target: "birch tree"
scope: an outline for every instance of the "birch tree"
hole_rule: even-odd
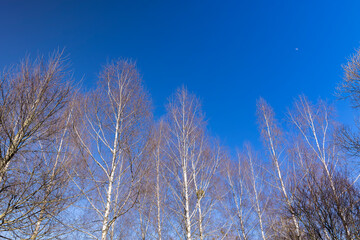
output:
[[[167,145],[167,155],[169,162],[164,170],[168,172],[168,185],[171,190],[172,200],[175,203],[169,208],[173,213],[180,218],[180,228],[175,227],[179,238],[189,240],[196,238],[204,239],[210,232],[206,228],[207,222],[205,218],[209,218],[213,210],[214,203],[210,198],[211,183],[219,164],[221,156],[220,149],[216,146],[212,152],[209,147],[210,143],[205,134],[205,124],[199,101],[194,95],[192,95],[183,87],[177,91],[168,106],[168,118],[169,136],[166,141]]]
[[[152,158],[154,161],[155,168],[154,175],[155,179],[154,192],[154,200],[156,208],[156,215],[155,219],[156,225],[155,230],[156,228],[157,239],[159,240],[163,239],[163,235],[164,215],[165,214],[164,209],[164,198],[166,197],[164,188],[166,187],[165,182],[163,178],[164,176],[163,172],[164,166],[163,167],[164,161],[164,147],[165,141],[167,134],[167,129],[163,120],[160,120],[155,129],[152,139],[153,139]]]
[[[146,168],[146,172],[144,172],[143,179],[137,203],[135,207],[132,212],[134,220],[133,230],[136,234],[136,238],[144,240],[149,239],[153,236],[153,221],[155,221],[154,216],[155,210],[156,212],[156,207],[154,203],[154,186],[156,183],[154,180],[154,173],[152,167],[152,161],[150,160]],[[151,158],[150,152],[147,159]]]
[[[116,238],[116,223],[121,220],[121,216],[127,213],[136,204],[140,192],[143,173],[143,157],[147,147],[148,132],[150,128],[150,100],[142,85],[140,77],[133,63],[127,60],[119,60],[106,65],[101,73],[98,89],[86,99],[79,109],[83,121],[82,127],[74,129],[79,144],[84,154],[84,177],[78,172],[79,181],[75,180],[74,182],[82,192],[87,203],[87,207],[91,210],[96,221],[88,222],[89,231],[86,229],[82,230],[89,237],[103,240]]]
[[[143,239],[166,239],[172,234],[168,234],[164,226],[168,225],[168,214],[164,211],[164,207],[166,196],[166,186],[164,178],[165,177],[164,170],[164,151],[165,141],[167,134],[167,128],[163,119],[161,119],[153,125],[149,148],[148,158],[146,170],[146,175],[143,182],[141,194],[139,196],[139,200],[136,207],[136,211],[133,211],[135,226],[133,231],[136,232],[136,238]]]
[[[275,118],[274,113],[272,109],[267,103],[264,99],[260,99],[257,104],[257,111],[260,127],[261,135],[266,147],[266,149],[273,165],[274,169],[273,173],[274,173],[276,180],[276,188],[281,195],[281,199],[283,199],[283,202],[290,212],[290,218],[292,222],[290,225],[289,231],[288,233],[290,238],[295,239],[301,239],[301,232],[299,222],[294,213],[292,203],[292,193],[287,176],[292,176],[292,175],[287,168],[282,167],[282,164],[287,164],[283,162],[286,157],[286,146],[282,132],[279,127]],[[284,223],[287,225],[289,223]],[[294,231],[291,229],[294,228]],[[283,237],[287,238],[286,236]]]
[[[267,231],[271,226],[268,215],[270,203],[270,191],[265,190],[270,188],[267,184],[265,170],[266,165],[258,160],[256,153],[251,148],[249,144],[246,144],[243,151],[238,152],[236,161],[229,162],[226,167],[227,187],[229,190],[229,202],[227,207],[235,230],[239,239],[247,240],[255,238],[268,239],[268,233]]]
[[[244,240],[248,240],[251,230],[251,226],[249,229],[249,219],[251,215],[251,209],[248,196],[246,190],[244,176],[243,172],[242,163],[239,158],[239,161],[235,162],[231,162],[229,161],[226,165],[226,185],[229,190],[228,196],[228,201],[224,204],[224,208],[229,212],[228,215],[231,220],[234,229],[238,238]]]
[[[257,227],[257,231],[263,240],[268,239],[266,229],[267,220],[267,215],[266,215],[270,201],[268,193],[265,192],[266,186],[266,177],[264,169],[265,164],[261,165],[256,155],[252,150],[249,145],[245,146],[246,150],[246,155],[242,156],[243,160],[243,164],[242,165],[244,169],[243,173],[245,176],[247,191],[249,195],[252,209],[256,214],[256,224],[253,225]],[[238,160],[241,161],[241,159]]]

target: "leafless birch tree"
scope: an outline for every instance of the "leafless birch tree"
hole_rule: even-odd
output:
[[[251,149],[249,145],[244,148],[246,148],[246,155],[242,157],[244,158],[242,166],[243,166],[243,174],[247,177],[246,181],[247,191],[249,195],[252,209],[256,214],[257,223],[259,223],[254,225],[259,227],[257,233],[260,233],[262,239],[265,240],[267,239],[266,224],[270,222],[266,222],[266,212],[270,203],[270,197],[264,190],[270,186],[266,186],[266,177],[264,167],[267,166],[263,163],[260,163],[255,153]],[[238,160],[241,161],[241,159]]]
[[[268,239],[267,229],[270,229],[270,223],[268,220],[268,207],[270,204],[270,191],[265,191],[271,187],[267,185],[265,170],[266,164],[259,161],[259,160],[249,144],[245,144],[244,151],[238,153],[238,158],[234,161],[228,163],[226,168],[227,186],[229,190],[229,199],[228,206],[224,206],[229,209],[230,213],[229,213],[238,237],[240,239],[246,240],[255,238]]]
[[[272,108],[268,105],[264,99],[260,99],[257,104],[257,108],[259,123],[260,123],[261,135],[266,147],[268,154],[271,160],[274,167],[274,173],[276,180],[276,189],[281,193],[281,197],[285,205],[289,210],[292,216],[290,216],[294,230],[293,234],[290,228],[290,238],[297,239],[301,239],[301,235],[300,226],[298,220],[295,215],[292,209],[292,193],[291,189],[288,185],[288,181],[286,176],[292,176],[288,172],[281,167],[282,166],[286,149],[286,145],[280,129],[275,118]]]
[[[227,187],[229,190],[229,196],[227,200],[224,204],[224,209],[228,210],[228,215],[236,232],[236,234],[239,239],[248,240],[251,228],[248,228],[249,220],[251,213],[251,209],[248,196],[246,192],[244,176],[242,169],[242,161],[233,162],[233,161],[226,163],[226,179]]]
[[[163,170],[164,168],[163,163],[164,165],[164,147],[165,141],[167,134],[167,128],[163,125],[165,124],[163,120],[159,120],[161,121],[156,125],[152,139],[153,139],[152,158],[154,161],[155,169],[154,173],[155,178],[154,195],[154,200],[156,208],[156,229],[157,239],[159,240],[163,239],[164,211],[164,201],[165,193],[164,188],[166,188],[165,182],[163,178],[164,176]]]
[[[143,175],[143,155],[146,150],[150,120],[150,101],[142,86],[140,77],[132,62],[125,60],[119,60],[106,65],[100,75],[99,88],[87,98],[79,110],[83,120],[82,127],[74,130],[85,157],[84,163],[86,176],[78,176],[82,181],[73,181],[82,192],[90,210],[94,213],[95,220],[87,223],[93,225],[85,230],[88,236],[95,239],[116,239],[116,222],[137,203]]]
[[[205,124],[198,99],[192,95],[183,87],[177,91],[168,106],[168,118],[169,136],[166,141],[167,143],[167,155],[169,162],[166,166],[165,171],[168,171],[168,185],[171,190],[172,200],[175,204],[170,207],[171,211],[181,219],[179,229],[175,228],[178,232],[178,237],[182,239],[183,237],[188,240],[195,238],[203,239],[210,234],[209,230],[206,230],[207,220],[212,213],[214,203],[210,197],[211,184],[221,158],[221,151],[219,147],[211,148],[209,147],[211,143],[205,136]],[[198,231],[193,231],[195,227]]]

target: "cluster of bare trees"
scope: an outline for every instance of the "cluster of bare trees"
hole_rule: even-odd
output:
[[[324,101],[312,102],[303,96],[298,97],[282,119],[277,119],[271,106],[263,99],[259,99],[257,106],[258,124],[263,147],[253,147],[248,143],[234,156],[209,134],[199,99],[184,87],[178,89],[168,101],[166,115],[154,121],[150,97],[133,62],[124,59],[111,62],[103,67],[98,80],[97,88],[85,93],[74,84],[62,53],[56,52],[47,58],[27,59],[12,67],[5,69],[1,75],[0,100],[0,239],[173,239],[236,239],[240,240],[265,239],[360,239],[360,212],[359,165],[360,139],[358,131],[344,127],[335,121],[333,108]],[[345,66],[345,77],[339,92],[343,98],[349,98],[354,108],[359,107],[360,77],[360,51]]]

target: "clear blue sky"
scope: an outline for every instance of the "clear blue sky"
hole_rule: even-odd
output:
[[[232,1],[126,1],[60,0],[32,1],[0,0],[0,67],[15,63],[27,53],[33,56],[37,53],[47,54],[57,48],[65,48],[70,57],[76,79],[84,77],[84,86],[89,87],[93,86],[101,66],[111,59],[121,57],[131,58],[136,60],[146,85],[153,98],[156,115],[164,113],[164,106],[169,96],[178,87],[184,84],[201,98],[211,131],[224,140],[230,147],[241,146],[244,140],[258,141],[255,111],[256,99],[261,96],[268,100],[278,113],[284,113],[294,97],[302,93],[313,99],[320,97],[333,100],[335,87],[342,77],[341,65],[354,50],[360,46],[360,1],[292,1],[260,0]]]

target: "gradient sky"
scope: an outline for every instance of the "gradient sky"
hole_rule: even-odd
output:
[[[256,108],[256,100],[261,96],[267,100],[281,116],[294,98],[300,94],[304,94],[315,100],[320,97],[335,101],[334,93],[336,85],[341,80],[342,74],[341,66],[360,44],[360,1],[292,1],[260,0],[232,1],[135,1],[52,0],[32,1],[0,0],[0,67],[15,63],[27,54],[34,56],[38,53],[46,54],[58,48],[65,48],[71,59],[71,67],[77,80],[83,79],[84,87],[91,88],[102,65],[114,58],[125,57],[135,60],[147,88],[152,95],[157,116],[164,114],[164,104],[175,89],[183,84],[201,98],[211,131],[231,147],[241,146],[244,140],[257,141],[258,137],[255,114]],[[340,118],[346,119],[347,114],[343,103],[337,103]]]

